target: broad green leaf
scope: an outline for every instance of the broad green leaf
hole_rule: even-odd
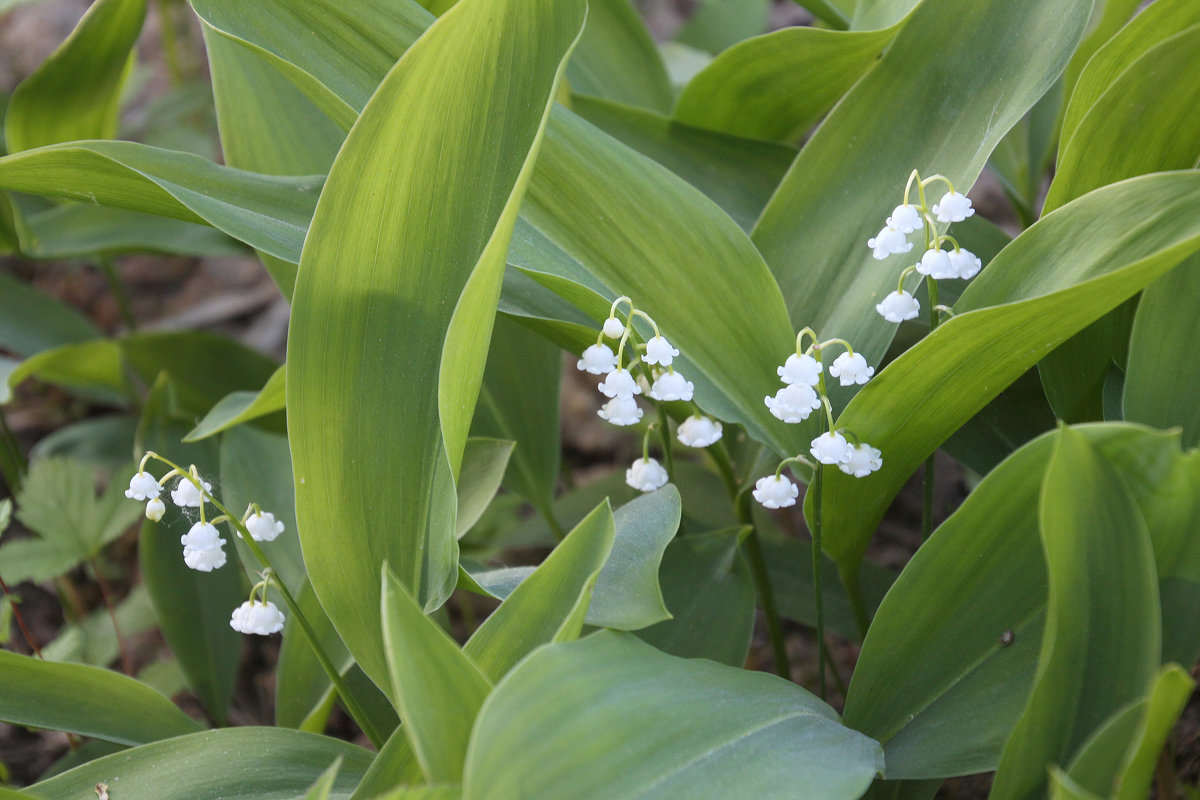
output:
[[[884,744],[890,778],[924,778],[967,774],[994,770],[1005,741],[1023,707],[1034,675],[1045,614],[1048,581],[1038,532],[1037,505],[1043,474],[1052,452],[1053,434],[1047,434],[1021,448],[989,474],[911,560],[880,606],[865,640],[847,698],[846,721]],[[1174,478],[1181,456],[1173,437],[1126,424],[1097,424],[1075,429],[1099,447],[1136,491],[1143,513],[1181,495]],[[1159,563],[1200,563],[1172,548],[1173,530],[1157,521],[1150,526]]]
[[[863,800],[933,800],[943,782],[941,778],[921,781],[894,781],[878,778],[863,796]]]
[[[462,790],[460,786],[453,786],[443,785],[441,786],[404,786],[379,796],[374,800],[459,800],[462,796]]]
[[[674,118],[681,122],[740,136],[795,143],[814,126],[873,64],[902,27],[898,25],[879,30],[839,31],[808,27],[791,27],[746,40],[724,51],[688,83],[674,109]]]
[[[1051,800],[1103,800],[1101,798],[1088,791],[1073,780],[1060,769],[1056,767],[1050,769],[1049,778],[1050,783],[1049,790],[1049,796]]]
[[[391,680],[390,698],[400,714],[405,732],[427,779],[433,782],[459,782],[462,778],[463,761],[474,721],[481,705],[491,689],[490,681],[462,650],[433,620],[429,619],[405,588],[385,567],[383,577],[382,618],[384,644]]]
[[[479,521],[499,489],[507,468],[516,443],[510,440],[475,437],[468,439],[464,451],[461,471],[459,476],[457,497],[456,538],[460,539]]]
[[[143,514],[139,505],[125,498],[124,475],[132,473],[133,465],[129,466],[129,473],[118,472],[98,499],[95,489],[96,472],[90,464],[69,459],[55,458],[35,461],[26,475],[17,498],[17,517],[25,526],[62,551],[71,553],[77,562],[94,558],[104,546],[127,531]]]
[[[675,41],[713,53],[718,53],[743,40],[761,33],[766,29],[772,5],[769,0],[702,0],[684,25],[675,35]]]
[[[674,797],[696,800],[737,797],[839,800],[859,797],[883,765],[878,744],[841,724],[833,711],[808,693],[783,679],[700,660],[687,660],[663,654],[629,634],[602,632],[575,642],[548,645],[535,652],[499,683],[480,711],[468,753],[462,795],[470,800],[571,800],[575,798]]]
[[[597,579],[614,546],[614,521],[611,509],[606,500],[572,530],[537,569],[508,595],[498,609],[478,628],[464,647],[464,651],[490,681],[498,681],[522,658],[538,646],[552,642],[573,640],[579,636]]]
[[[77,622],[65,625],[52,642],[42,647],[42,656],[49,661],[79,662],[101,667],[112,663],[119,656],[119,647],[111,615],[105,607],[92,612]],[[152,628],[158,623],[145,586],[136,586],[115,608],[115,616],[122,635],[131,636]]]
[[[352,795],[350,800],[375,800],[393,787],[424,783],[422,769],[415,756],[406,731],[402,727],[396,729],[388,738]]]
[[[1067,776],[1080,787],[1098,794],[1126,800],[1136,800],[1147,796],[1159,756],[1195,685],[1186,672],[1177,665],[1169,665],[1161,670],[1155,678],[1147,695],[1116,712],[1095,731],[1072,758]]]
[[[955,307],[956,315],[874,377],[836,421],[884,452],[882,470],[863,480],[831,472],[824,481],[825,549],[845,572],[854,568],[890,500],[911,474],[949,435],[1057,345],[1167,271],[1200,246],[1200,218],[1189,211],[1200,198],[1200,173],[1183,171],[1135,178],[1091,193],[1044,217],[1012,242],[964,292]],[[1131,229],[1130,209],[1145,210]]]
[[[329,800],[330,794],[339,771],[340,771],[342,760],[340,756],[317,780],[310,789],[304,796],[303,800]]]
[[[30,258],[45,259],[59,259],[93,257],[97,254],[119,254],[137,252],[207,256],[237,256],[245,253],[245,248],[226,235],[208,226],[112,207],[67,203],[27,216],[24,221],[21,243],[22,254]]]
[[[296,288],[290,332],[287,401],[297,490],[297,514],[311,582],[360,666],[379,684],[385,683],[376,576],[385,561],[428,609],[439,606],[456,583],[455,483],[483,371],[510,233],[564,63],[584,21],[582,4],[519,0],[501,3],[467,0],[451,9],[397,62],[353,128],[333,167],[307,238]],[[440,155],[446,147],[466,156],[449,161]],[[379,476],[387,476],[389,492],[377,492]],[[379,186],[379,191],[364,191],[363,177]]]
[[[226,541],[227,565],[206,574],[189,569],[183,561],[180,540],[194,522],[168,504],[167,514],[160,523],[145,521],[140,532],[138,555],[145,585],[150,594],[166,642],[182,668],[192,688],[214,720],[223,725],[232,695],[243,638],[229,626],[231,612],[246,600],[245,580],[235,547]],[[173,413],[170,382],[163,376],[152,388],[145,405],[136,440],[136,451],[153,450],[185,467],[192,464],[217,487],[219,455],[214,441],[182,445],[181,440],[188,428]],[[149,470],[158,476],[167,470],[158,465]]]
[[[289,614],[283,634],[276,677],[275,725],[321,732],[333,701],[331,683],[307,639],[294,620]],[[299,591],[292,590],[302,612],[312,628],[323,650],[342,675],[349,669],[353,661],[307,581]]]
[[[1004,747],[990,797],[997,799],[1038,797],[1044,792],[1048,766],[1065,763],[1092,731],[1121,706],[1141,696],[1158,670],[1161,641],[1154,556],[1147,530],[1132,494],[1096,446],[1071,428],[1059,430],[1041,489],[1038,514],[1048,576],[1047,616],[1038,662],[1038,671],[1025,710]]]
[[[122,359],[121,345],[115,340],[95,339],[90,341],[62,345],[40,352],[13,366],[6,378],[6,387],[10,390],[30,378],[60,386],[73,394],[108,405],[124,406],[130,403],[133,393]]]
[[[1035,368],[1019,377],[943,443],[942,449],[957,461],[980,475],[985,475],[993,469],[1005,458],[1028,441],[1055,427],[1056,419],[1049,405]]]
[[[1200,302],[1200,256],[1192,256],[1181,265],[1150,285],[1142,294],[1134,320],[1129,341],[1128,365],[1122,402],[1125,419],[1161,428],[1181,426],[1184,446],[1200,445],[1200,362],[1192,345],[1200,334],[1200,319],[1188,312]]]
[[[262,175],[220,166],[192,154],[118,141],[83,141],[35,148],[0,158],[0,188],[138,211],[195,223],[207,223],[238,240],[277,257],[296,262],[322,182],[322,177],[281,177]]]
[[[0,273],[0,347],[16,356],[28,357],[55,347],[97,339],[102,335],[88,319],[65,304],[6,273]]]
[[[242,390],[229,393],[214,405],[196,427],[185,437],[184,441],[197,441],[266,415],[282,410],[285,405],[285,368],[280,365],[259,391],[248,391]]]
[[[673,100],[670,84],[656,45],[631,0],[595,0],[589,3],[587,19],[583,34],[568,64],[566,77],[572,91],[665,113],[669,111]]]
[[[243,727],[199,733],[158,742],[101,758],[25,789],[25,794],[44,800],[76,800],[93,796],[96,783],[108,783],[112,800],[293,800],[302,796],[332,762],[342,757],[342,765],[329,796],[333,800],[347,799],[371,761],[371,754],[362,748],[328,737],[269,727]]]
[[[530,502],[548,521],[553,519],[552,508],[560,461],[560,390],[563,358],[557,348],[505,317],[497,316],[472,429],[473,434],[515,441],[516,447],[510,460],[510,468],[504,476],[504,485]]]
[[[666,167],[712,199],[745,230],[751,229],[796,155],[795,149],[785,145],[760,141],[694,127],[651,112],[591,98],[577,97],[572,101],[572,110],[613,137]]]
[[[734,667],[745,665],[753,630],[756,604],[754,583],[748,566],[738,550],[749,528],[733,528],[677,538],[669,545],[664,556],[660,576],[665,602],[673,618],[638,631],[637,636],[664,652],[685,658],[705,658]]]
[[[995,145],[1057,78],[1082,35],[1092,0],[982,0],[965,5],[957,0],[927,0],[916,7],[885,53],[843,99],[806,144],[755,228],[753,239],[777,278],[795,327],[812,326],[822,338],[844,337],[873,364],[884,352],[896,329],[873,310],[876,302],[894,289],[903,262],[875,262],[865,242],[881,228],[890,210],[903,199],[903,188],[910,171],[947,176],[961,192],[971,187]],[[815,436],[815,417],[802,430]],[[908,12],[900,13],[874,23],[894,22]]]
[[[128,462],[132,452],[132,443],[136,434],[137,420],[126,414],[112,414],[80,420],[62,427],[40,440],[30,451],[30,459],[61,457],[68,457],[91,463],[111,474],[118,468]]]
[[[849,26],[854,30],[860,30],[884,27],[893,24],[906,16],[915,6],[919,5],[919,0],[857,0]]]
[[[83,139],[110,139],[116,134],[122,87],[132,65],[131,54],[140,33],[145,16],[146,0],[100,0],[91,6],[66,41],[12,92],[4,118],[6,148],[11,153],[50,144]]]
[[[0,650],[0,719],[13,724],[64,731],[124,744],[135,745],[194,732],[201,728],[163,696],[133,679],[102,668],[76,664],[56,663]]]

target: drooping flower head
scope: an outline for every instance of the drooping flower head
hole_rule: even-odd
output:
[[[894,229],[904,234],[912,233],[918,228],[924,225],[919,209],[913,205],[905,203],[896,207],[886,221],[887,227]]]
[[[693,382],[687,381],[679,372],[667,372],[658,377],[655,381],[649,393],[650,398],[660,401],[688,401],[692,400],[694,392]]]
[[[641,360],[650,365],[659,365],[665,367],[670,367],[675,357],[679,356],[680,351],[672,346],[662,335],[657,335],[646,341],[646,351]]]
[[[897,323],[915,318],[919,315],[920,305],[913,295],[902,289],[888,294],[876,307],[877,312],[889,322]]]
[[[171,494],[172,500],[179,508],[199,508],[202,503],[202,494],[195,484],[186,477],[181,477],[176,487]],[[203,485],[205,493],[210,493],[212,489],[211,483],[204,481]]]
[[[969,279],[975,276],[982,268],[982,260],[969,251],[964,249],[949,251],[948,255],[956,277],[962,279]]]
[[[869,366],[864,356],[860,353],[842,352],[829,367],[829,374],[833,377],[838,378],[841,385],[846,386],[857,384],[865,384],[875,372],[874,368]]]
[[[609,346],[600,342],[585,349],[577,363],[577,369],[593,374],[604,374],[617,368],[617,358]]]
[[[785,385],[797,383],[815,386],[819,383],[823,365],[812,356],[807,354],[791,354],[783,365],[777,368],[777,373]]]
[[[964,195],[952,190],[944,194],[938,204],[933,205],[932,210],[939,222],[961,222],[975,213],[969,198]]]
[[[156,497],[150,500],[146,505],[145,514],[146,518],[152,521],[157,522],[161,520],[165,513],[165,505],[160,498]]]
[[[699,448],[707,447],[714,444],[722,438],[723,427],[721,423],[706,416],[692,415],[679,425],[676,432],[678,440],[685,446]]]
[[[793,383],[779,390],[774,397],[764,397],[765,404],[775,417],[787,423],[799,423],[808,418],[812,412],[820,408],[822,404],[817,392],[809,384]]]
[[[781,475],[773,475],[760,478],[756,482],[755,488],[752,492],[754,499],[765,507],[771,509],[775,509],[787,507],[794,505],[799,495],[799,489],[793,482]]]
[[[913,244],[907,241],[905,234],[889,226],[885,226],[875,237],[868,240],[868,247],[873,248],[873,257],[878,260],[883,260],[892,254],[903,254],[912,250]]]
[[[604,336],[614,339],[619,339],[623,336],[625,329],[625,324],[618,318],[614,316],[610,316],[605,321],[602,328]]]
[[[285,618],[282,612],[277,608],[273,602],[264,602],[246,601],[232,613],[230,624],[233,629],[244,634],[268,635],[281,631],[284,625]]]
[[[850,456],[847,460],[838,463],[839,470],[856,478],[863,478],[882,467],[881,451],[865,443],[860,443],[851,447]]]
[[[244,524],[253,539],[258,542],[272,542],[284,531],[284,522],[276,520],[273,514],[269,512],[256,511],[245,518]]]
[[[140,470],[130,480],[129,488],[124,492],[127,498],[139,501],[150,500],[159,496],[161,489],[156,478],[148,473]]]
[[[603,419],[614,425],[621,426],[635,425],[643,417],[643,411],[632,397],[616,397],[605,403],[597,413]]]
[[[954,267],[949,252],[939,249],[929,249],[923,255],[920,262],[916,266],[917,272],[937,280],[951,279],[959,276]]]
[[[837,432],[825,432],[811,441],[810,452],[815,459],[822,464],[829,465],[837,465],[849,461],[852,454],[852,447],[844,436]]]
[[[669,475],[655,458],[637,458],[626,471],[625,476],[626,483],[633,488],[643,492],[655,491],[665,485],[669,479]]]
[[[207,549],[197,549],[186,546],[183,551],[183,555],[186,566],[194,570],[202,572],[210,572],[224,566],[227,560],[226,554],[222,548],[218,547]]]
[[[610,398],[620,397],[625,398],[630,398],[642,392],[635,379],[627,369],[619,368],[609,372],[604,381],[599,384],[598,388],[601,393]]]

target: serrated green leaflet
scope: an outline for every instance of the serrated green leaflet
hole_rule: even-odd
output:
[[[200,729],[199,724],[185,715],[164,696],[133,679],[102,668],[83,665],[46,662],[0,649],[0,718],[9,723],[69,732],[123,744],[135,745],[190,733]]]
[[[111,138],[116,134],[121,90],[131,66],[130,54],[140,34],[146,10],[146,0],[101,0],[90,7],[71,35],[40,67],[14,90],[4,117],[5,141],[9,153],[40,146],[74,140]]]
[[[478,800],[570,800],[601,797],[610,798],[686,797],[692,800],[714,800],[737,797],[837,800],[858,798],[883,764],[877,743],[841,725],[833,711],[804,690],[778,678],[700,660],[688,660],[666,655],[628,634],[602,632],[579,641],[545,646],[531,655],[498,684],[482,708],[475,727],[465,769],[463,797]]]
[[[857,395],[836,422],[883,451],[883,469],[863,480],[831,472],[824,482],[825,548],[845,573],[853,571],[888,503],[911,473],[949,435],[1050,350],[1174,266],[1200,246],[1200,220],[1191,210],[1200,199],[1200,172],[1182,172],[1145,176],[1100,189],[1048,215],[1013,241],[965,291],[956,305],[956,315],[882,371]],[[1138,221],[1131,225],[1129,216],[1136,211]],[[1053,271],[1041,267],[1048,263],[1057,265]]]
[[[388,74],[343,145],[320,200],[305,246],[295,293],[289,343],[287,397],[301,539],[313,587],[365,673],[382,686],[386,683],[379,629],[378,571],[385,561],[425,608],[439,606],[456,583],[455,482],[482,374],[511,231],[561,69],[583,23],[583,4],[528,0],[490,3],[468,0],[441,17]],[[467,155],[451,160],[440,156],[445,147]],[[444,70],[447,60],[460,65],[455,71]]]
[[[944,174],[965,192],[982,169],[990,150],[1057,78],[1084,30],[1092,0],[983,0],[965,5],[957,0],[927,0],[918,5],[882,58],[846,95],[805,146],[754,230],[753,239],[777,278],[795,327],[812,326],[821,337],[843,337],[875,364],[896,330],[874,310],[874,304],[894,289],[903,259],[876,262],[865,242],[879,231],[891,209],[903,199],[903,189],[910,170],[919,169],[922,175]],[[816,433],[815,417],[803,427],[810,437]]]

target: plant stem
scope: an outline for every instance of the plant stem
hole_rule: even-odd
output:
[[[870,623],[870,616],[867,611],[865,600],[863,595],[859,578],[859,567],[855,565],[849,569],[842,569],[839,565],[839,575],[851,604],[860,636],[860,640],[865,640]]]
[[[105,278],[109,288],[116,301],[120,317],[128,330],[132,332],[137,331],[137,324],[133,315],[128,293],[116,270],[114,265],[110,259],[101,257],[99,261],[99,267]]]
[[[127,644],[121,633],[115,609],[107,582],[102,575],[96,560],[92,558],[88,562],[99,586],[104,603],[113,626],[119,649],[123,670],[125,674],[131,677],[135,676],[133,661],[128,651]]]
[[[832,675],[837,688],[844,699],[848,695],[848,690],[847,685],[841,676],[838,670],[830,652],[826,649],[825,661],[829,668],[829,670]]]
[[[673,455],[668,416],[662,404],[657,404],[658,420],[660,434],[659,434],[664,456],[665,466],[669,476],[673,481],[675,473],[674,468]]]
[[[30,632],[19,609],[19,600],[9,588],[5,581],[0,576],[0,588],[6,596],[10,597],[10,606],[13,611],[13,615],[24,638],[36,657],[44,660],[42,653],[36,641]]]
[[[936,453],[936,449],[924,463],[921,539],[925,541],[931,536],[933,529]],[[937,308],[938,302],[938,292],[937,281],[928,276],[926,282],[929,304],[929,326],[931,334],[937,329],[939,320]]]
[[[818,649],[818,669],[819,695],[823,701],[827,695],[825,668],[826,648],[824,637],[824,623],[822,581],[822,490],[824,465],[818,464],[814,472],[811,488],[814,492],[812,538],[812,561],[816,623],[816,633]]]

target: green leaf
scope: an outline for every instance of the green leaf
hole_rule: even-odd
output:
[[[675,41],[713,53],[718,53],[743,40],[761,33],[766,29],[772,5],[768,0],[703,0],[675,37]]]
[[[446,786],[404,786],[379,796],[374,800],[459,800],[462,796],[462,790],[460,786]]]
[[[294,615],[289,615],[284,628],[276,677],[276,695],[275,722],[277,726],[299,728],[321,733],[332,702],[332,684],[316,656],[306,637],[293,620]],[[354,662],[306,580],[299,591],[292,589],[301,610],[325,653],[343,675]]]
[[[673,101],[672,90],[657,47],[631,0],[595,0],[589,4],[586,25],[577,47],[568,64],[566,78],[574,92],[600,97],[628,105],[644,107],[664,113],[669,111]]]
[[[111,414],[84,419],[64,426],[39,440],[29,453],[32,461],[40,458],[67,457],[90,463],[110,474],[128,462],[132,449],[132,443],[136,433],[137,420],[125,414]]]
[[[1115,710],[1140,696],[1157,672],[1161,645],[1154,557],[1146,527],[1131,492],[1094,444],[1070,428],[1062,428],[1055,437],[1054,452],[1047,467],[1039,504],[1039,519],[1049,579],[1048,608],[1036,678],[1024,712],[1005,744],[991,794],[997,800],[1038,797],[1044,790],[1047,766],[1065,763],[1087,736]]]
[[[38,539],[21,539],[8,542],[0,547],[0,552],[5,568],[4,574],[15,583],[27,580],[37,582],[46,581],[67,573],[81,561],[77,553],[56,543]]]
[[[0,188],[149,213],[195,223],[207,223],[238,240],[277,257],[296,262],[323,181],[321,177],[274,177],[220,166],[194,155],[120,141],[89,141],[39,147],[0,158]]]
[[[927,0],[916,7],[885,53],[834,109],[805,146],[754,230],[753,239],[777,278],[795,327],[812,326],[822,338],[843,337],[875,364],[896,330],[873,310],[876,302],[894,289],[901,265],[884,270],[872,257],[866,241],[878,231],[890,209],[901,200],[906,179],[914,168],[924,175],[943,174],[963,192],[972,185],[996,144],[1057,78],[1082,35],[1092,0],[983,0],[965,5],[957,0]],[[895,12],[872,18],[871,27],[900,19],[914,3],[908,0]],[[802,430],[810,438],[817,433],[815,416]]]
[[[66,41],[12,92],[4,118],[6,149],[11,153],[36,147],[83,139],[110,139],[116,135],[121,91],[133,62],[131,55],[145,19],[146,0],[101,0],[90,7]]]
[[[679,122],[745,137],[796,143],[871,67],[902,26],[898,24],[881,30],[835,31],[812,27],[790,27],[744,41],[724,51],[686,85],[673,112]]]
[[[548,521],[553,519],[552,505],[560,465],[560,390],[562,371],[562,356],[557,348],[506,317],[497,316],[471,433],[517,442],[510,461],[511,468],[504,474],[504,486],[528,500]]]
[[[666,605],[674,617],[637,632],[638,637],[664,652],[685,658],[705,658],[739,668],[745,664],[753,631],[756,605],[754,584],[748,567],[738,548],[750,528],[727,529],[678,538],[668,546],[659,574]]]
[[[26,357],[63,345],[90,341],[103,335],[85,316],[59,301],[6,273],[0,273],[0,347],[18,356]]]
[[[97,339],[73,344],[65,344],[41,352],[13,366],[6,379],[6,386],[10,391],[30,377],[65,388],[73,394],[108,405],[124,406],[129,404],[134,392],[125,373],[120,344],[113,340]]]
[[[1083,789],[1122,800],[1136,800],[1147,796],[1159,756],[1195,685],[1186,672],[1177,665],[1169,665],[1161,670],[1155,678],[1146,696],[1114,713],[1104,724],[1098,727],[1073,757],[1066,775]]]
[[[390,736],[381,749],[352,795],[351,800],[376,800],[393,787],[423,782],[422,770],[414,754],[405,729],[398,728]],[[399,791],[408,791],[407,786]]]
[[[371,754],[362,748],[328,737],[275,728],[243,727],[199,733],[158,742],[101,758],[25,789],[27,795],[44,800],[77,800],[94,795],[94,786],[101,781],[109,785],[113,800],[292,800],[303,795],[328,765],[340,757],[343,763],[330,793],[331,800],[347,799],[371,761]]]
[[[456,538],[461,539],[483,515],[499,488],[503,479],[516,443],[506,440],[475,437],[467,440],[464,451],[457,495],[458,513],[456,519]]]
[[[603,632],[575,642],[547,645],[530,656],[499,683],[479,714],[465,768],[463,797],[472,800],[567,800],[602,797],[686,797],[692,800],[739,797],[839,800],[859,797],[883,764],[878,744],[839,723],[835,712],[795,685],[764,673],[753,673],[702,660],[686,660],[663,654],[629,634]]]
[[[285,367],[279,366],[259,391],[235,391],[226,395],[214,405],[192,431],[183,440],[189,442],[203,439],[241,424],[281,410],[285,407]]]
[[[242,637],[229,626],[230,613],[245,600],[244,578],[235,548],[227,547],[227,565],[207,574],[189,569],[184,563],[179,542],[194,521],[170,507],[161,523],[144,521],[139,539],[138,556],[143,578],[154,605],[164,638],[194,690],[214,720],[224,724],[242,648]],[[164,375],[152,388],[145,405],[138,431],[136,450],[153,450],[181,465],[195,464],[203,477],[217,476],[219,454],[213,440],[197,444],[180,444],[188,427],[172,414],[171,384]],[[159,476],[164,470],[152,467],[151,471]]]
[[[118,472],[98,499],[95,492],[95,469],[88,464],[71,459],[55,458],[35,461],[27,474],[17,497],[17,518],[28,528],[62,552],[71,554],[77,562],[89,560],[97,555],[104,546],[128,530],[142,515],[142,507],[124,497],[123,473]]]
[[[518,586],[475,632],[464,648],[466,654],[491,681],[498,681],[522,658],[538,646],[552,642],[573,640],[579,636],[598,578],[614,547],[614,516],[606,500],[579,523],[542,563]]]
[[[406,734],[427,779],[433,782],[459,782],[462,778],[462,767],[472,726],[481,705],[491,689],[490,681],[449,636],[432,620],[428,618],[405,588],[385,567],[383,577],[382,619],[384,644],[391,678],[391,699],[400,714]]]
[[[101,668],[74,664],[54,663],[0,649],[0,719],[14,724],[65,731],[123,744],[135,745],[194,732],[200,729],[199,725],[157,692],[130,678]]]
[[[290,334],[287,397],[297,489],[297,514],[313,587],[363,670],[378,683],[384,683],[376,575],[385,560],[428,609],[439,606],[452,589],[457,575],[454,486],[483,371],[510,233],[563,64],[584,21],[582,4],[529,0],[501,3],[467,0],[446,13],[389,73],[347,138],[321,197],[306,243],[295,294]],[[470,157],[447,160],[440,155],[445,147]],[[391,489],[381,496],[376,483],[385,474]],[[428,219],[455,219],[455,225],[426,225]],[[381,188],[365,192],[364,175]],[[442,266],[433,273],[427,268],[432,258]]]
[[[1050,782],[1050,800],[1102,800],[1075,782],[1061,770],[1056,767],[1051,769],[1049,774]]]
[[[1005,741],[1018,718],[1034,678],[1046,607],[1047,581],[1036,515],[1042,477],[1053,450],[1054,434],[1046,434],[1018,450],[988,475],[910,561],[880,606],[861,651],[847,699],[846,721],[884,744],[889,778],[923,778],[976,773],[994,769]],[[1112,423],[1080,426],[1075,430],[1098,446],[1136,492],[1142,510],[1171,504],[1170,497],[1192,497],[1192,491],[1176,484],[1181,456],[1174,438],[1136,426]],[[1159,564],[1200,563],[1175,549],[1182,532],[1156,521],[1150,524]],[[1180,519],[1191,518],[1189,506],[1179,512]],[[1177,615],[1186,619],[1192,614],[1180,608]]]
[[[21,240],[22,255],[44,260],[91,257],[101,253],[110,255],[137,252],[206,256],[239,256],[245,254],[245,248],[226,235],[208,226],[111,207],[66,203],[25,217]]]
[[[101,667],[112,663],[119,656],[119,646],[111,616],[106,608],[101,608],[89,614],[78,622],[65,625],[52,642],[42,648],[42,654],[45,660],[79,662]],[[155,627],[157,620],[145,586],[136,586],[115,608],[115,617],[123,636],[131,636]]]
[[[1192,256],[1181,265],[1150,285],[1142,294],[1134,320],[1129,345],[1128,366],[1123,396],[1123,411],[1126,419],[1161,428],[1181,426],[1183,445],[1192,447],[1200,443],[1200,395],[1196,392],[1200,382],[1200,363],[1191,344],[1200,336],[1200,320],[1187,311],[1200,301],[1200,256]]]
[[[964,292],[956,306],[956,315],[878,374],[852,401],[836,423],[883,450],[884,467],[862,481],[833,472],[824,480],[825,548],[845,572],[858,562],[888,503],[916,468],[947,437],[1055,346],[1171,268],[1200,246],[1200,219],[1186,210],[1200,199],[1200,172],[1148,175],[1098,190],[1048,215],[1015,239]],[[1131,229],[1130,209],[1146,209]]]
[[[330,794],[342,763],[342,758],[339,756],[321,776],[317,780],[305,795],[303,800],[329,800]]]

